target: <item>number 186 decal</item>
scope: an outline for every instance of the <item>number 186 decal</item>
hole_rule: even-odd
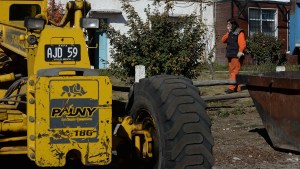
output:
[[[97,132],[95,128],[72,128],[68,129],[55,129],[53,132],[53,136],[57,136],[58,133],[60,136],[60,138],[69,138],[67,139],[74,138],[95,138],[97,136]]]

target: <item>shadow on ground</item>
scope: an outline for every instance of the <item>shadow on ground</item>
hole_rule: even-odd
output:
[[[271,140],[268,134],[266,129],[264,128],[256,128],[254,129],[249,131],[249,132],[253,132],[257,133],[264,138],[265,141],[276,151],[277,151],[285,153],[291,153],[296,155],[300,155],[300,152],[294,151],[292,150],[288,150],[280,148],[274,147],[274,145],[273,145]]]

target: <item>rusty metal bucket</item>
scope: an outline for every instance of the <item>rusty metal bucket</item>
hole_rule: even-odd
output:
[[[271,140],[274,147],[284,149],[296,151],[300,151],[300,71],[286,71],[284,72],[273,72],[245,75],[241,74],[237,76],[236,82],[240,84],[245,84],[253,101]]]

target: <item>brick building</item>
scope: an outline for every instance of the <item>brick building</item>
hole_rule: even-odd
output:
[[[216,44],[216,63],[221,64],[227,63],[227,59],[225,57],[226,48],[226,44],[221,44],[221,39],[222,35],[226,32],[226,24],[228,19],[232,17],[236,19],[240,27],[244,30],[246,38],[247,38],[256,32],[263,32],[275,37],[281,40],[283,45],[282,50],[283,55],[287,56],[289,62],[293,64],[297,62],[297,56],[293,55],[290,55],[288,43],[289,33],[288,25],[289,17],[290,1],[288,0],[226,0],[220,0],[216,1],[215,10],[215,22]],[[253,62],[250,55],[247,55],[246,58],[245,63],[252,64]]]

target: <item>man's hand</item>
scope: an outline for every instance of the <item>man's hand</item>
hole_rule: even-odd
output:
[[[238,52],[237,57],[240,58],[245,55],[244,54],[243,52],[242,52]]]

